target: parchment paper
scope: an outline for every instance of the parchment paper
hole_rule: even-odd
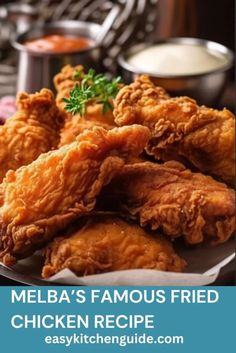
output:
[[[65,285],[100,285],[104,286],[121,285],[129,285],[134,286],[139,285],[154,286],[158,285],[163,286],[197,286],[210,284],[216,280],[221,269],[234,259],[235,255],[235,243],[233,238],[227,243],[214,247],[204,245],[192,248],[187,248],[177,243],[177,252],[187,261],[188,265],[185,273],[177,273],[165,272],[154,270],[131,270],[112,272],[102,274],[83,277],[78,277],[69,270],[65,269],[47,280],[53,283]],[[36,254],[24,260],[20,261],[13,268],[13,270],[26,276],[28,275],[37,279],[42,279],[40,275],[41,269],[43,264],[43,260],[40,254]]]

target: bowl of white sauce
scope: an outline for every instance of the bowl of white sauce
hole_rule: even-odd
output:
[[[136,45],[129,49],[123,54],[119,56],[118,61],[124,81],[127,83],[131,82],[137,75],[144,74],[149,75],[153,82],[157,85],[164,87],[171,95],[176,96],[186,95],[196,99],[199,104],[204,104],[210,106],[216,105],[220,98],[226,85],[229,71],[232,68],[234,60],[234,55],[232,51],[226,47],[218,43],[201,39],[193,38],[168,38],[168,39],[153,43],[144,43]]]

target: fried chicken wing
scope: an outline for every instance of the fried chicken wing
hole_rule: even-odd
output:
[[[158,92],[159,88],[155,87],[151,81],[145,76],[140,76],[134,83],[121,89],[116,98],[114,112],[115,120],[118,125],[127,125],[135,123],[142,124],[150,129],[152,136],[146,148],[147,153],[154,156],[158,160],[160,159],[165,161],[173,159],[184,161],[188,161],[202,172],[216,176],[225,182],[232,186],[234,182],[235,155],[234,151],[235,131],[235,118],[233,114],[226,109],[220,111],[208,108],[204,106],[198,106],[194,100],[187,97],[168,98],[162,91],[159,97]]]
[[[57,147],[60,137],[60,128],[63,121],[55,102],[54,97],[51,91],[47,89],[42,89],[41,92],[30,95],[26,93],[20,93],[17,97],[17,112],[10,118],[6,121],[5,125],[0,126],[0,182],[3,179],[7,171],[11,169],[14,170],[18,169],[20,166],[29,164],[36,159],[39,155]]]
[[[82,66],[70,67],[72,66],[68,65],[63,68],[61,72],[55,76],[54,81],[55,86],[57,90],[57,98],[56,96],[57,103],[65,119],[65,124],[61,132],[61,137],[60,146],[73,142],[77,136],[85,130],[93,128],[95,126],[100,126],[106,129],[110,129],[116,126],[114,121],[114,117],[112,111],[103,112],[102,105],[97,103],[92,103],[87,107],[87,111],[85,115],[81,117],[79,113],[74,115],[64,110],[65,105],[64,98],[68,98],[70,94],[70,91],[74,88],[75,84],[80,84],[81,80],[82,80],[84,75],[84,71]],[[81,74],[76,75],[77,71]]]
[[[0,212],[0,257],[6,265],[11,265],[19,258],[25,257],[49,240],[58,232],[80,216],[89,212],[94,208],[97,196],[104,185],[108,183],[124,165],[125,161],[140,154],[148,140],[150,136],[148,128],[136,125],[128,127],[118,128],[108,131],[102,128],[95,128],[80,135],[76,141],[57,150],[42,155],[30,165],[21,168],[16,171],[9,171],[1,187],[3,202]]]
[[[142,226],[150,226],[152,230],[162,229],[165,234],[173,238],[183,235],[187,243],[192,244],[202,243],[205,239],[213,244],[222,243],[229,239],[235,229],[235,192],[231,189],[227,188],[225,184],[217,182],[209,176],[206,176],[199,173],[193,173],[178,162],[171,161],[161,165],[150,162],[138,163],[127,165],[122,169],[122,173],[111,182],[103,191],[101,199],[107,201],[110,205],[116,205],[133,217],[137,218]]]
[[[113,271],[117,271],[131,269],[154,269],[164,271],[182,272],[186,264],[184,260],[175,253],[171,243],[162,236],[158,234],[153,235],[134,224],[126,222],[119,218],[115,217],[98,217],[100,218],[90,219],[84,227],[74,232],[68,238],[57,238],[49,245],[46,251],[46,261],[41,275],[46,278],[51,276],[63,269],[68,268],[79,276],[89,275]]]

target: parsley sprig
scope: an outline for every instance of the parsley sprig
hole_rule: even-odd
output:
[[[113,109],[112,99],[115,98],[120,88],[121,79],[122,78],[118,77],[112,80],[108,80],[108,78],[102,74],[96,74],[95,70],[90,69],[86,75],[84,75],[80,83],[76,83],[73,89],[71,90],[69,98],[64,98],[65,105],[65,109],[73,114],[79,113],[83,117],[86,113],[88,104],[96,101],[97,103],[102,104],[103,110],[103,114]],[[80,73],[75,73],[76,78],[80,77]]]

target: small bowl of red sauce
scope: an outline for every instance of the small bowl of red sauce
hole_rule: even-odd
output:
[[[38,38],[30,39],[25,42],[23,45],[31,51],[37,53],[49,53],[60,54],[77,52],[91,47],[94,45],[94,41],[85,37],[69,35],[57,34],[47,34],[42,37]]]
[[[24,90],[31,93],[36,91],[44,87],[50,88],[54,91],[53,78],[61,69],[66,64],[76,65],[81,64],[87,69],[92,67],[98,70],[100,69],[101,49],[99,44],[96,40],[101,28],[100,24],[78,21],[58,21],[42,26],[35,27],[19,35],[13,41],[13,46],[19,53],[17,89],[19,91]]]

